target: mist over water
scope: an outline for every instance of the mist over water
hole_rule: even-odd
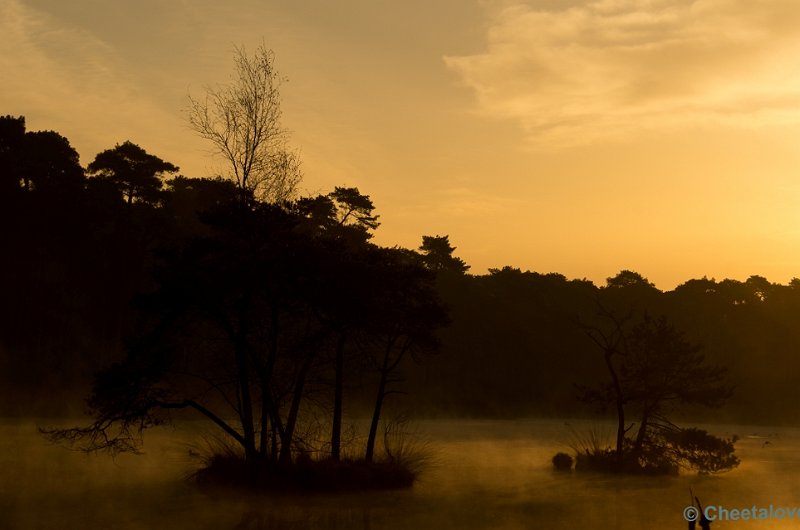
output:
[[[526,420],[522,421],[449,421],[421,422],[418,429],[427,435],[433,458],[417,484],[410,490],[331,495],[247,495],[221,492],[204,494],[188,477],[198,463],[189,453],[198,436],[193,424],[155,430],[145,436],[145,455],[122,455],[114,459],[101,455],[86,455],[48,444],[36,431],[37,422],[5,423],[0,427],[0,527],[25,530],[45,528],[184,529],[431,529],[616,528],[686,529],[681,510],[688,504],[690,486],[705,505],[716,504],[732,508],[758,506],[796,506],[800,501],[800,485],[790,478],[800,472],[800,433],[797,429],[715,425],[712,430],[721,435],[740,434],[737,451],[743,462],[737,470],[719,476],[625,477],[553,472],[549,459],[558,451],[570,451],[568,444],[575,434],[598,426],[591,422]],[[797,520],[717,521],[714,528],[792,528]]]

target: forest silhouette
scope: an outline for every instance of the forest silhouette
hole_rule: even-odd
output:
[[[0,117],[0,219],[5,259],[0,263],[5,295],[0,303],[0,362],[3,366],[0,414],[24,416],[90,414],[90,425],[42,431],[48,438],[86,451],[137,452],[145,430],[191,413],[218,429],[225,441],[207,465],[227,481],[245,477],[278,486],[368,488],[409,486],[414,480],[413,463],[390,440],[398,425],[386,420],[387,412],[412,411],[418,416],[489,417],[609,415],[617,420],[616,448],[586,451],[582,465],[608,469],[667,472],[687,463],[705,473],[736,467],[732,440],[718,439],[699,429],[681,429],[673,422],[689,418],[750,422],[795,423],[781,405],[797,396],[795,353],[800,337],[792,324],[800,312],[800,279],[781,286],[754,275],[746,281],[693,279],[665,293],[635,271],[624,270],[601,285],[507,267],[472,275],[447,235],[422,235],[419,248],[385,247],[372,241],[380,219],[371,198],[356,188],[340,186],[317,196],[300,196],[301,167],[280,121],[280,76],[273,67],[273,54],[261,46],[252,57],[237,47],[233,83],[189,99],[188,121],[226,163],[220,178],[193,178],[180,175],[178,167],[128,140],[102,151],[84,169],[68,140],[54,131],[27,132],[24,117]],[[349,420],[367,418],[366,440],[358,443]]]
[[[746,280],[690,279],[669,292],[658,289],[637,272],[623,271],[602,285],[553,273],[542,274],[508,266],[470,275],[464,262],[456,257],[447,237],[426,236],[420,250],[382,249],[385,253],[410,256],[435,277],[435,289],[449,312],[450,324],[438,330],[439,353],[422,363],[403,365],[407,405],[423,414],[489,417],[582,415],[587,407],[576,398],[575,385],[594,385],[603,375],[602,359],[585,331],[587,325],[604,325],[596,302],[607,298],[620,314],[630,310],[666,317],[694,343],[702,345],[706,358],[727,368],[735,391],[724,409],[711,411],[712,417],[741,422],[796,424],[799,420],[782,406],[797,398],[800,333],[794,324],[800,316],[800,279],[781,286],[755,274]],[[215,231],[214,212],[236,197],[236,186],[223,179],[177,177],[152,179],[132,200],[124,182],[83,169],[68,140],[54,131],[26,132],[24,117],[0,118],[0,210],[4,258],[0,263],[4,285],[0,339],[3,384],[0,406],[4,415],[62,415],[82,411],[81,401],[97,371],[124,357],[126,341],[136,334],[143,318],[142,300],[154,296],[165,262],[187,260],[187,241],[211,236]],[[300,200],[290,216],[340,215],[346,192],[365,199],[358,191],[341,188],[332,194]],[[358,284],[360,261],[350,264],[319,263],[319,273]],[[367,235],[373,228],[359,222],[348,228],[360,245],[370,245]]]

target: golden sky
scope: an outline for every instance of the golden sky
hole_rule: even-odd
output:
[[[636,270],[665,290],[696,276],[745,279],[755,273],[781,284],[800,274],[800,6],[796,0],[604,0],[594,1],[432,0],[428,1],[328,0],[117,0],[0,0],[0,113],[26,116],[29,130],[54,129],[69,138],[87,164],[100,151],[128,139],[180,167],[186,176],[213,175],[215,163],[181,116],[187,94],[229,79],[234,44],[253,49],[262,42],[275,51],[277,68],[290,80],[283,87],[284,124],[292,131],[292,144],[301,150],[307,193],[326,192],[336,185],[357,186],[374,199],[382,219],[378,242],[417,247],[423,234],[448,234],[474,273],[506,265],[600,282],[624,268]]]

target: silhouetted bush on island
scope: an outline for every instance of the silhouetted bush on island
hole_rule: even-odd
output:
[[[555,470],[560,471],[568,471],[572,470],[573,465],[574,461],[573,457],[566,453],[558,452],[552,459],[552,463]]]
[[[215,440],[195,454],[200,455],[200,468],[190,476],[202,490],[229,489],[260,490],[280,492],[335,492],[400,489],[410,488],[425,468],[428,460],[427,451],[405,451],[399,455],[387,455],[369,463],[365,459],[344,457],[337,460],[328,457],[314,458],[307,453],[301,453],[290,463],[266,461],[254,465],[248,462],[242,449],[226,441]]]
[[[669,449],[671,458],[675,461],[702,474],[710,474],[728,471],[738,466],[740,462],[739,458],[735,455],[735,443],[739,440],[736,435],[730,438],[720,438],[710,434],[705,430],[694,428],[685,428],[664,433],[664,447]]]
[[[726,472],[736,468],[740,462],[735,453],[734,445],[738,437],[727,439],[716,437],[703,430],[695,428],[680,429],[676,428],[653,435],[638,449],[634,440],[625,438],[622,458],[618,457],[616,450],[609,446],[589,445],[577,448],[575,454],[575,471],[581,472],[618,473],[640,475],[677,475],[682,469],[703,474],[710,474]]]

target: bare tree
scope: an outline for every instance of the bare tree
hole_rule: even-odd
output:
[[[244,47],[235,48],[234,57],[235,71],[229,84],[216,87],[206,87],[204,98],[196,99],[190,95],[187,111],[189,124],[199,135],[212,143],[215,151],[226,161],[228,177],[236,182],[244,200],[251,196],[272,203],[279,203],[292,198],[302,177],[298,153],[288,148],[288,132],[281,126],[280,87],[283,81],[274,66],[274,53],[261,44],[252,57],[247,55]]]

